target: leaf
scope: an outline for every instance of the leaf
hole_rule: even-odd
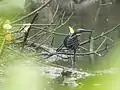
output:
[[[12,29],[12,26],[9,24],[4,24],[3,27],[3,29],[8,29],[6,30]]]
[[[7,32],[5,36],[5,38],[8,42],[9,41],[13,40],[13,38],[11,34]]]
[[[1,29],[1,28],[2,27],[0,23],[0,54],[2,53],[4,47],[5,41],[3,29]]]
[[[0,56],[2,52],[4,47],[5,41],[5,40],[4,38],[0,44]]]
[[[3,51],[5,44],[5,40],[6,42],[5,37],[5,30],[3,29],[3,25],[6,20],[3,19],[5,18],[0,18],[0,56]]]

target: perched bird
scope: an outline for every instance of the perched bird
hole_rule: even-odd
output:
[[[75,32],[74,29],[73,29],[70,27],[69,26],[70,34],[67,36],[66,36],[63,42],[64,46],[68,49],[70,50],[74,50],[74,56],[72,62],[72,68],[76,67],[75,66],[75,60],[76,50],[78,46],[79,42],[78,44],[78,37]]]
[[[65,38],[63,42],[64,46],[69,50],[73,50],[73,54],[74,54],[72,62],[72,68],[75,68],[75,64],[76,60],[75,61],[76,55],[76,51],[78,47],[79,43],[78,37],[81,33],[86,32],[92,32],[92,30],[81,29],[77,29],[76,31],[71,27],[69,25],[70,34],[67,36]]]
[[[70,33],[68,36],[66,36],[63,42],[64,46],[68,49],[69,49],[73,50],[77,48],[78,44],[78,37],[75,31],[73,31],[75,30],[71,28],[71,27],[69,27]]]

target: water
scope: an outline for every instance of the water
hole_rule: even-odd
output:
[[[61,90],[61,88],[62,86],[62,90],[115,90],[119,90],[120,86],[119,87],[120,79],[120,59],[119,55],[120,49],[119,44],[117,45],[113,48],[108,51],[110,52],[106,54],[106,56],[99,58],[94,65],[89,65],[91,64],[86,63],[86,61],[82,62],[84,61],[78,61],[80,62],[79,67],[80,68],[82,68],[82,70],[88,72],[86,73],[90,73],[94,74],[94,75],[83,78],[76,80],[76,84],[77,82],[78,86],[74,87],[74,84],[72,87],[72,84],[64,86],[58,85],[59,88],[60,86],[60,89],[58,90]],[[120,41],[116,42],[119,43],[119,42]]]
[[[81,57],[77,58],[77,69],[80,70],[84,71],[88,73],[92,73],[95,74],[95,75],[79,79],[74,82],[71,83],[66,85],[63,85],[59,83],[53,83],[52,87],[53,85],[54,90],[94,90],[119,90],[120,86],[119,87],[120,79],[120,71],[119,73],[120,65],[120,58],[119,54],[120,52],[120,48],[119,44],[116,46],[114,46],[114,48],[108,50],[109,53],[105,54],[105,56],[95,58],[95,60],[94,64],[90,64],[90,58],[89,56]],[[79,14],[73,17],[68,23],[58,30],[56,32],[64,33],[68,34],[69,33],[68,28],[68,26],[72,26],[76,29],[79,28],[94,29],[93,37],[94,35],[94,37],[101,34],[101,33],[106,31],[110,29],[115,26],[115,25],[120,23],[120,13],[119,11],[120,5],[119,3],[115,3],[117,4],[109,5],[101,7],[96,21],[95,23],[95,19],[96,13],[98,9],[96,7],[98,6],[93,6],[91,7],[87,10],[83,11]],[[115,41],[115,43],[119,43],[119,39],[120,34],[119,27],[117,30],[108,35],[107,35]],[[58,47],[63,40],[65,36],[58,35],[54,35],[55,39],[54,43],[54,47]],[[67,67],[70,67],[70,61],[62,62],[64,61],[59,61],[54,63],[58,64],[63,65]],[[102,38],[97,41],[95,41],[95,48],[100,45],[100,44],[103,40],[103,38]],[[85,40],[87,39],[85,36],[80,39]],[[109,44],[111,44],[111,41],[108,41]],[[65,20],[67,18],[66,16]],[[89,46],[87,45],[86,45],[87,47]],[[117,39],[118,41],[116,41]],[[53,90],[52,88],[51,90]]]

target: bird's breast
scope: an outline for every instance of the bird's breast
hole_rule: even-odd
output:
[[[64,42],[63,42],[65,47],[68,49],[69,49],[73,50],[77,48],[78,44],[78,37],[76,36],[71,36],[69,35],[65,37]]]

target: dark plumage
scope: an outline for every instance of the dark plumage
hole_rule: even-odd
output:
[[[63,42],[64,46],[68,49],[70,50],[74,50],[74,56],[72,62],[72,67],[74,68],[75,67],[75,63],[76,61],[75,60],[76,50],[78,46],[79,42],[78,44],[78,37],[76,33],[77,32],[75,32],[71,34],[67,36],[66,36]]]
[[[73,31],[73,30],[70,26],[70,29],[72,29],[71,32],[73,32],[69,34],[71,35],[66,36],[63,42],[64,46],[69,50],[73,50],[74,52],[74,54],[72,62],[72,66],[74,69],[75,65],[76,60],[75,59],[76,55],[76,51],[79,44],[78,35],[79,35],[84,32],[93,32],[91,30],[79,29],[78,29],[75,31]]]
[[[78,36],[76,35],[70,35],[66,36],[63,42],[65,47],[68,49],[74,50],[75,49],[78,47]]]

